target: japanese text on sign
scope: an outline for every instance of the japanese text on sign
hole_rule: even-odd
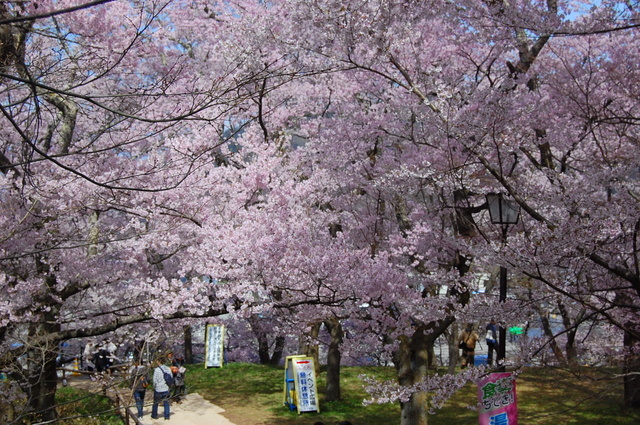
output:
[[[298,402],[298,412],[313,411],[318,411],[316,388],[314,365],[312,359],[297,359],[293,361],[295,374]]]
[[[516,399],[515,380],[511,373],[496,373],[482,379],[478,383],[478,395],[480,408],[479,425],[517,425],[517,406]]]
[[[224,337],[224,325],[206,325],[206,356],[205,367],[221,367],[223,363]]]
[[[502,378],[494,383],[492,382],[487,383],[481,388],[482,394],[482,402],[484,410],[488,411],[505,406],[507,406],[515,402],[514,397],[514,393],[512,389],[512,383],[511,378]]]

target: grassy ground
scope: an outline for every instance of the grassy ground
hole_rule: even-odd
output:
[[[65,425],[120,425],[124,423],[114,410],[110,399],[105,396],[88,393],[84,390],[70,387],[59,388],[56,394],[56,401],[59,406],[58,411],[59,416],[66,419],[56,422]]]
[[[388,368],[342,368],[342,402],[324,403],[320,394],[320,413],[303,413],[291,412],[283,405],[284,397],[284,369],[252,364],[229,364],[222,368],[203,369],[202,366],[191,367],[187,374],[187,383],[189,390],[198,392],[205,398],[225,409],[225,415],[238,425],[312,425],[318,420],[330,425],[348,419],[355,425],[387,425],[399,422],[399,407],[394,405],[374,405],[364,408],[361,403],[365,395],[357,375],[367,373],[389,379],[393,379],[392,370]],[[324,373],[318,377],[318,392],[322,393],[325,384]]]
[[[225,410],[228,417],[238,425],[313,425],[317,420],[332,425],[342,420],[349,420],[355,425],[387,425],[399,423],[400,412],[397,404],[361,406],[366,395],[357,376],[364,373],[386,379],[394,379],[394,372],[391,368],[351,367],[342,369],[342,402],[325,403],[320,395],[320,413],[304,413],[300,415],[289,411],[283,405],[283,385],[284,374],[283,369],[251,364],[230,364],[220,369],[203,369],[201,365],[193,365],[188,373],[188,386]],[[520,423],[531,425],[564,424],[584,424],[599,425],[640,423],[640,411],[624,410],[622,406],[622,383],[610,370],[580,369],[571,371],[556,369],[530,369],[518,377],[517,392]],[[460,425],[475,424],[478,420],[477,413],[468,407],[477,403],[476,387],[470,383],[442,409],[429,418],[429,423],[435,425]],[[324,374],[320,373],[318,391],[322,393],[324,386]]]
[[[224,414],[237,425],[312,425],[318,422],[333,425],[343,420],[349,420],[355,425],[388,425],[399,424],[400,410],[397,404],[362,406],[362,400],[367,397],[358,376],[364,374],[387,380],[396,378],[392,368],[372,367],[346,367],[342,369],[341,380],[343,401],[326,403],[322,394],[325,384],[325,374],[321,373],[318,379],[318,391],[320,395],[320,413],[299,413],[289,411],[283,404],[284,368],[249,364],[233,363],[221,368],[204,369],[202,365],[188,365],[187,386],[189,391],[196,392],[225,410]],[[615,375],[616,371],[608,369],[583,369],[567,370],[545,368],[527,370],[517,378],[517,390],[519,422],[528,425],[575,424],[606,425],[614,424],[629,425],[640,423],[640,410],[625,410],[622,406],[622,382]],[[82,398],[81,389],[63,388],[58,393],[58,403],[68,401],[62,408],[64,417],[82,416],[65,422],[64,425],[115,425],[124,423],[112,412],[108,399],[100,397]],[[478,414],[469,406],[475,406],[477,399],[477,388],[469,384],[428,420],[430,425],[469,425],[478,423]]]

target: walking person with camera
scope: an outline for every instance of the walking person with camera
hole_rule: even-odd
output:
[[[473,324],[468,324],[464,331],[461,333],[459,341],[459,347],[462,351],[461,362],[461,368],[465,368],[469,365],[474,366],[475,349],[477,342],[480,338],[478,334],[474,329]]]

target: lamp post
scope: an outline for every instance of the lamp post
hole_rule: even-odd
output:
[[[500,224],[502,232],[502,243],[506,245],[508,225],[512,224],[516,224],[519,218],[520,208],[519,204],[512,200],[504,199],[502,194],[491,193],[486,195],[486,198],[489,209],[490,219],[493,224]],[[498,371],[505,372],[506,342],[506,329],[504,325],[499,326],[499,344],[497,350],[497,357],[496,361],[499,366]],[[499,299],[501,303],[506,302],[507,290],[507,270],[505,266],[500,266],[500,294]]]

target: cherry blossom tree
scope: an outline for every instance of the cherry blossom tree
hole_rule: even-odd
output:
[[[31,415],[45,421],[55,418],[56,358],[59,343],[69,339],[101,335],[137,322],[219,314],[227,309],[223,301],[216,300],[211,283],[182,272],[180,256],[184,247],[198,240],[199,210],[214,206],[202,196],[207,189],[199,171],[216,162],[216,149],[222,140],[227,112],[243,99],[240,89],[251,81],[252,70],[239,67],[244,53],[229,49],[229,40],[215,32],[220,23],[213,11],[193,10],[189,2],[94,2],[88,5],[71,1],[19,1],[0,4],[2,50],[0,76],[2,220],[0,338],[3,369],[11,372],[12,382],[10,397],[24,397],[23,409],[10,419],[18,422]],[[232,12],[222,9],[219,14],[233,20]]]
[[[311,214],[335,214],[324,222],[326,242],[311,250],[293,243],[309,239],[299,236],[287,240],[280,231],[266,233],[253,225],[275,223],[289,204],[276,211],[269,210],[283,171],[260,165],[263,174],[252,193],[261,218],[239,218],[253,236],[260,235],[258,247],[228,257],[246,272],[246,264],[268,279],[276,263],[286,275],[277,277],[287,292],[319,300],[323,291],[310,292],[308,272],[294,279],[282,256],[292,251],[318,255],[331,243],[346,244],[351,255],[359,251],[359,275],[365,276],[366,264],[376,264],[366,279],[366,295],[356,292],[362,285],[344,270],[339,281],[353,291],[352,314],[365,300],[381,309],[365,316],[372,325],[378,317],[398,350],[414,354],[428,348],[427,341],[455,318],[482,320],[495,314],[506,323],[531,317],[517,315],[522,303],[499,304],[487,298],[467,299],[477,275],[501,264],[585,308],[587,316],[603,318],[626,335],[627,360],[634,368],[638,285],[637,236],[638,199],[637,180],[637,57],[628,48],[637,44],[637,11],[627,4],[597,4],[591,9],[579,3],[433,2],[316,2],[309,4],[294,1],[237,7],[255,14],[245,22],[255,34],[268,36],[308,79],[298,78],[277,90],[277,81],[265,78],[263,86],[275,89],[255,99],[257,128],[248,129],[240,143],[253,149],[260,142],[270,142],[277,150],[290,133],[306,139],[305,146],[285,158],[305,190],[316,178],[326,179],[326,196],[293,224],[286,219],[289,235],[302,231],[295,226]],[[491,191],[510,195],[522,208],[522,219],[504,243],[499,229],[489,223],[484,196]],[[423,394],[403,405],[403,423],[426,423]],[[406,370],[407,388],[423,379],[426,359],[420,370]],[[332,271],[349,260],[346,253],[332,261]],[[276,244],[276,257],[255,261]],[[332,225],[341,228],[336,242],[327,236]],[[312,196],[305,192],[297,206],[307,205]],[[635,391],[628,388],[627,403],[634,404]],[[238,222],[242,236],[231,239],[250,240]],[[312,286],[325,290],[326,278]]]
[[[455,321],[483,323],[492,315],[507,324],[531,319],[535,311],[525,298],[499,303],[491,292],[476,296],[481,278],[500,264],[531,283],[531,298],[575,303],[577,314],[604,321],[623,335],[628,372],[638,371],[638,265],[638,57],[637,8],[631,3],[460,1],[237,1],[225,2],[112,2],[67,13],[53,13],[77,2],[7,3],[2,12],[2,84],[2,295],[0,338],[5,345],[20,337],[31,347],[48,347],[68,338],[98,335],[140,321],[212,315],[232,310],[241,318],[281,314],[290,321],[273,321],[279,326],[348,320],[358,336],[395,360],[400,386],[382,388],[384,400],[402,402],[402,425],[427,424],[427,412],[483,369],[469,370],[454,377],[429,375],[434,341]],[[504,241],[500,229],[489,222],[485,194],[492,192],[507,194],[521,207],[521,220]],[[45,365],[27,373],[31,408],[50,418],[53,349]],[[626,400],[638,406],[637,377],[628,373]]]

